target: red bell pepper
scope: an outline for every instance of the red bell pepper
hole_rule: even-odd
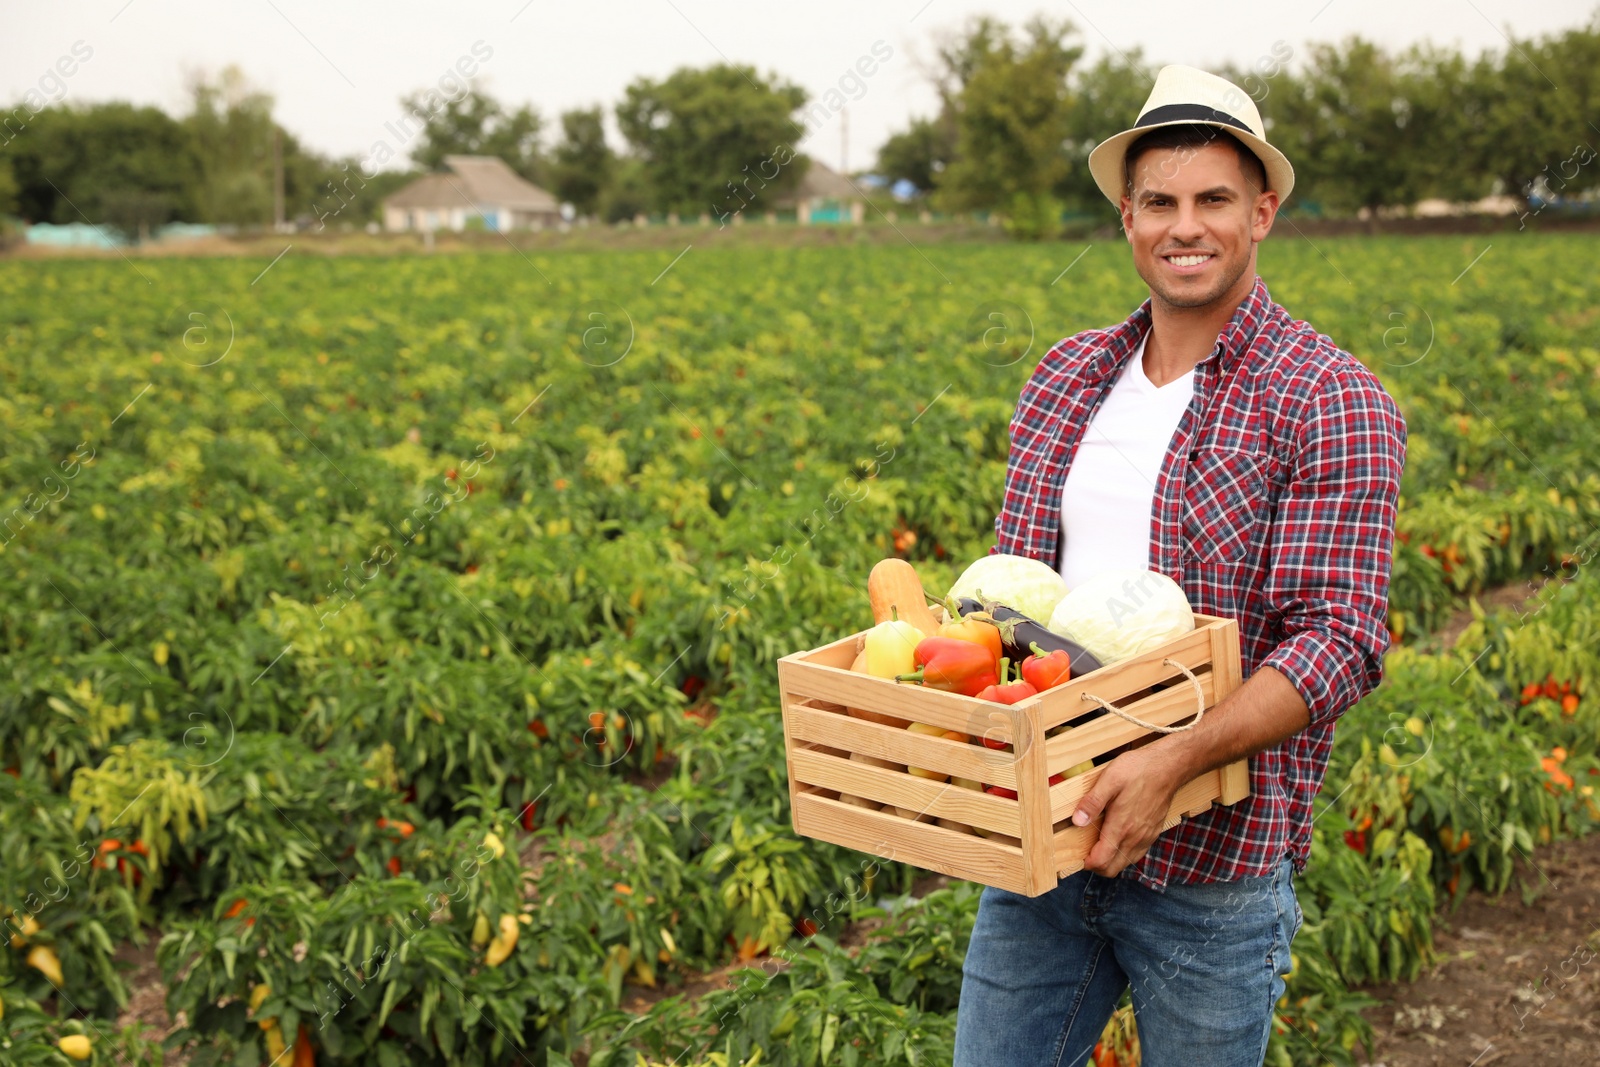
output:
[[[1071,655],[1064,649],[1057,649],[1047,654],[1038,646],[1036,641],[1031,644],[1034,654],[1024,658],[1021,668],[1022,676],[1040,692],[1069,680],[1071,671]]]
[[[1028,681],[1018,681],[1007,685],[993,684],[977,694],[978,699],[1009,705],[1017,703],[1037,694],[1037,688]]]
[[[1017,703],[1037,694],[1037,690],[1028,681],[1019,681],[1006,685],[992,685],[977,694],[978,699],[1009,705]],[[1001,750],[1008,748],[1008,744],[984,734],[980,739],[984,746],[992,749]]]
[[[914,648],[914,661],[919,669],[914,672],[896,675],[897,680],[917,682],[926,686],[967,696],[975,696],[997,683],[997,664],[986,648],[976,643],[955,638],[934,636],[925,638]]]

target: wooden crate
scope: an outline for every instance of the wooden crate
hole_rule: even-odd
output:
[[[1048,777],[1156,734],[1103,711],[1080,694],[1092,693],[1144,721],[1165,726],[1182,721],[1196,712],[1195,686],[1164,658],[1181,663],[1199,680],[1206,708],[1214,705],[1240,685],[1241,665],[1236,621],[1196,614],[1196,629],[1138,657],[1101,668],[1010,706],[849,671],[865,632],[778,660],[778,669],[794,832],[860,850],[880,857],[1030,896],[1046,893],[1063,877],[1079,870],[1098,836],[1099,821],[1079,829],[1069,822],[1077,802],[1097,781],[1101,767],[1049,786]],[[1232,804],[1249,795],[1247,764],[1243,760],[1197,777],[1177,791],[1166,827],[1219,803]],[[846,709],[862,709],[969,735],[966,743],[852,717]],[[906,765],[1017,791],[1015,800],[911,774]],[[1010,746],[1001,751],[978,743],[983,735]],[[889,807],[855,806],[841,795]]]

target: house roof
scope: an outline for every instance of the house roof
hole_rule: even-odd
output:
[[[466,206],[500,207],[520,211],[554,213],[560,211],[559,203],[552,194],[518,175],[500,157],[452,155],[444,157],[447,170],[424,175],[384,199],[384,207],[444,209]]]
[[[447,175],[440,173],[430,173],[419,178],[384,198],[383,202],[386,207],[408,208],[440,208],[460,206],[462,196],[448,185]]]
[[[806,199],[817,198],[851,200],[864,199],[863,195],[852,182],[817,159],[813,157],[794,194],[796,199]]]

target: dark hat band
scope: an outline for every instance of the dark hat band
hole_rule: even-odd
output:
[[[1254,131],[1242,121],[1227,113],[1203,105],[1188,103],[1179,103],[1160,106],[1140,116],[1135,124],[1136,128],[1181,121],[1215,122],[1234,127],[1254,136]]]

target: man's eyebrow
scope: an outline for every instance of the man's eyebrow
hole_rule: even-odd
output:
[[[1231,186],[1223,185],[1201,191],[1194,196],[1198,199],[1217,195],[1232,196],[1237,194]],[[1173,198],[1173,194],[1162,190],[1153,190],[1147,189],[1140,192],[1137,201],[1142,204],[1156,198],[1162,198],[1169,199]]]

